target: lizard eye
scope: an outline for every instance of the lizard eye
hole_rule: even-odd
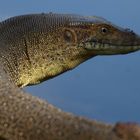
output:
[[[101,29],[101,33],[106,34],[108,31],[109,30],[105,27],[102,27]]]
[[[72,43],[76,41],[76,37],[74,32],[70,30],[65,30],[64,33],[64,40],[68,43]]]

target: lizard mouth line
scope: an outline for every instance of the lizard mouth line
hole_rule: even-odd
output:
[[[93,51],[97,53],[98,54],[102,55],[121,54],[125,54],[136,51],[140,49],[140,45],[132,45],[134,44],[130,45],[121,45],[117,44],[113,45],[115,44],[103,43],[98,42],[90,41],[92,42],[88,41],[90,42],[86,42],[79,44],[80,47],[84,47],[85,49],[89,51]]]

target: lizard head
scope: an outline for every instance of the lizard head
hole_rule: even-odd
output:
[[[44,69],[44,71],[48,74],[44,76],[47,79],[55,76],[69,70],[74,68],[83,62],[97,55],[108,55],[121,54],[125,54],[136,51],[140,49],[140,37],[132,31],[128,29],[124,29],[113,24],[102,18],[96,17],[90,17],[67,15],[57,15],[55,20],[56,20],[53,25],[54,29],[52,28],[50,29],[51,31],[49,35],[47,35],[47,45],[42,45],[45,47],[37,52],[41,51],[38,56],[39,56],[37,62],[40,58],[40,54],[42,55],[41,60],[42,64],[46,65]],[[56,17],[52,13],[51,17]],[[53,22],[48,23],[52,25]]]
[[[65,30],[64,36],[64,40],[69,43],[71,42],[75,42],[76,46],[85,50],[85,53],[99,55],[104,55],[121,54],[125,54],[136,51],[140,49],[140,37],[132,31],[129,29],[124,29],[115,25],[104,19],[99,17],[86,17],[84,18],[82,20],[82,18],[78,21],[74,21],[70,23],[69,24],[69,28],[68,26]]]
[[[1,40],[8,46],[12,46],[9,52],[9,47],[5,47],[5,54],[9,56],[10,53],[10,60],[18,60],[15,67],[18,69],[19,73],[18,78],[17,85],[22,86],[36,84],[51,78],[64,72],[72,69],[88,59],[98,55],[126,54],[132,52],[136,51],[140,49],[140,37],[132,31],[128,29],[124,29],[117,26],[109,22],[102,18],[96,17],[89,17],[73,15],[61,14],[51,14],[34,15],[22,16],[13,18],[6,21],[2,23],[0,28],[1,34]],[[9,62],[7,66],[9,69]]]

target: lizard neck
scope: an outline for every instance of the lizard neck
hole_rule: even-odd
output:
[[[86,51],[84,52],[81,48],[81,53],[79,53],[79,48],[77,49],[74,47],[68,47],[66,51],[65,48],[64,43],[60,44],[55,39],[57,34],[56,33],[51,35],[49,35],[45,33],[29,33],[22,36],[19,38],[13,37],[13,39],[17,40],[14,42],[10,42],[10,49],[9,51],[9,47],[3,49],[0,54],[1,56],[4,54],[5,57],[2,57],[5,65],[4,64],[5,71],[8,71],[10,76],[16,85],[20,87],[24,87],[24,86],[37,84],[41,82],[49,79],[74,68],[83,62],[91,57],[93,57],[93,54],[89,55],[86,55]],[[8,42],[4,42],[5,44]],[[10,38],[11,40],[11,35]]]

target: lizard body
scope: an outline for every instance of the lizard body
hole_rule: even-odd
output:
[[[48,14],[36,14],[19,16],[11,18],[0,23],[0,94],[1,98],[0,103],[0,136],[6,139],[13,140],[70,140],[95,140],[102,140],[103,136],[105,140],[111,139],[116,140],[121,140],[112,131],[112,126],[99,123],[78,117],[74,117],[73,115],[65,113],[54,107],[46,102],[25,93],[18,88],[28,85],[36,84],[74,68],[83,62],[97,55],[101,55],[124,54],[136,51],[140,49],[140,37],[132,31],[118,27],[109,22],[104,19],[97,17],[88,17],[76,15],[64,14],[56,14],[50,13]]]
[[[97,55],[114,54],[127,53],[139,49],[139,40],[135,34],[129,31],[114,26],[109,22],[101,18],[95,17],[87,17],[75,15],[55,14],[49,13],[51,14],[40,14],[28,15],[11,18],[1,23],[0,30],[0,41],[4,44],[4,48],[1,47],[2,51],[1,51],[5,58],[8,63],[5,67],[9,67],[10,74],[15,83],[19,86],[24,86],[32,84],[39,83],[44,80],[46,80],[66,71],[75,67],[84,61],[92,57]],[[103,33],[102,29],[107,30],[108,33]]]

